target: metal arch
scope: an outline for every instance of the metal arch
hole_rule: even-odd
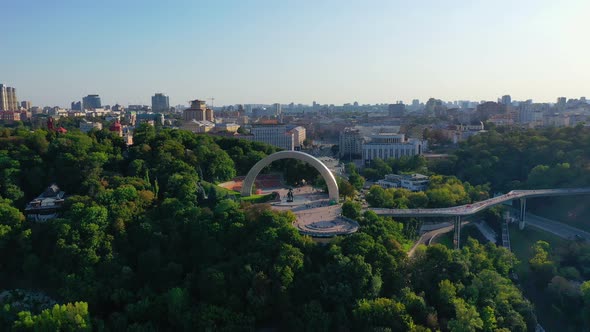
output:
[[[329,199],[338,202],[339,198],[338,186],[335,177],[325,164],[324,164],[318,159],[306,153],[298,151],[279,151],[268,156],[260,160],[251,168],[243,182],[241,194],[244,198],[252,194],[252,187],[257,176],[262,169],[277,160],[286,159],[295,159],[303,161],[309,164],[317,170],[318,170],[328,185]]]

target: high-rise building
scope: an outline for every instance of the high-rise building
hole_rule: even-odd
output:
[[[29,110],[32,106],[32,103],[29,101],[21,101],[21,107],[25,109],[25,110]]]
[[[170,110],[169,101],[169,97],[166,95],[162,93],[157,93],[151,98],[152,106],[152,111],[158,113],[164,112],[168,112]]]
[[[10,110],[16,111],[19,107],[18,106],[18,102],[16,96],[16,92],[15,88],[11,87],[9,87],[7,88],[8,94],[8,103]]]
[[[71,103],[71,110],[76,111],[82,111],[82,103],[80,101],[74,102],[76,101],[72,102]]]
[[[304,142],[306,138],[306,131],[305,127],[300,126],[296,126],[288,131],[288,133],[292,133],[294,141],[293,142],[295,150],[301,150]]]
[[[0,84],[0,110],[9,111],[15,111],[19,110],[19,104],[16,97],[16,92],[15,88],[10,87]]]
[[[102,107],[101,102],[100,96],[96,94],[94,95],[89,95],[85,97],[83,97],[82,103],[83,109],[95,109],[100,108]]]
[[[0,110],[4,111],[8,110],[8,100],[6,86],[5,86],[2,84],[0,84]]]
[[[509,95],[503,95],[501,99],[501,103],[505,105],[511,105],[511,96]]]
[[[559,110],[561,110],[565,109],[566,104],[567,100],[566,97],[558,97],[557,99],[557,103],[556,105]]]
[[[394,104],[389,104],[388,110],[389,112],[389,116],[391,117],[395,117],[400,118],[398,117],[403,117],[405,112],[405,106],[401,101]]]
[[[347,158],[350,160],[354,159],[358,159],[362,156],[362,151],[363,137],[358,129],[350,128],[345,128],[345,131],[340,132],[339,141],[339,152],[340,158]]]
[[[214,122],[214,111],[212,109],[208,108],[206,108],[205,113],[205,120],[209,121]]]
[[[275,103],[274,105],[273,103],[274,111],[274,115],[279,116],[280,116],[282,112],[281,108],[281,104],[279,103]]]

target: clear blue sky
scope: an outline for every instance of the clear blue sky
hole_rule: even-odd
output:
[[[385,103],[433,97],[449,100],[494,100],[507,92],[516,100],[554,101],[557,96],[577,97],[590,95],[590,0],[431,0],[403,1],[243,0],[239,1],[63,0],[3,0],[0,47],[0,83],[16,87],[19,100],[30,100],[36,105],[65,105],[87,94],[99,93],[104,104],[150,103],[150,98],[156,91],[169,94],[171,104],[185,104],[189,99],[215,97],[215,104],[294,102],[309,104],[314,100],[323,103]]]

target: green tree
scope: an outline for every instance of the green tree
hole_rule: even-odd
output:
[[[361,207],[360,203],[351,201],[352,200],[346,200],[342,205],[342,214],[346,217],[356,220],[360,218],[361,216],[362,207]]]
[[[550,245],[545,241],[538,241],[532,246],[533,255],[529,262],[531,268],[535,273],[534,275],[536,280],[539,285],[545,285],[556,273],[556,267],[555,263],[551,260],[550,255]]]
[[[91,326],[87,303],[83,302],[75,302],[74,304],[70,303],[63,305],[55,305],[53,308],[44,310],[38,315],[32,315],[27,311],[18,313],[18,319],[14,324],[15,330],[48,331],[91,331]]]
[[[368,300],[364,299],[359,301],[353,312],[356,329],[360,331],[372,331],[382,329],[389,329],[392,331],[410,331],[414,326],[413,320],[406,312],[403,304],[387,298],[378,298],[373,300]]]
[[[349,198],[350,199],[354,198],[354,197],[356,193],[355,187],[350,184],[349,182],[344,179],[340,178],[338,178],[338,186],[339,194],[345,198]]]
[[[458,298],[454,300],[454,305],[456,314],[456,318],[450,320],[448,324],[449,330],[453,332],[474,332],[483,329],[484,323],[481,318],[475,306],[465,302],[462,298]]]

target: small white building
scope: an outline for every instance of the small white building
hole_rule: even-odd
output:
[[[80,123],[79,128],[81,132],[87,133],[91,131],[91,130],[95,128],[99,130],[102,130],[103,126],[102,127],[102,123],[98,122],[92,122],[88,121],[85,119],[83,119]]]
[[[414,174],[405,174],[400,175],[396,174],[390,174],[386,175],[384,179],[378,181],[376,184],[384,188],[402,188],[407,189],[411,191],[423,191],[427,189],[429,184],[429,177],[421,174],[416,173]]]
[[[25,209],[25,214],[30,221],[43,222],[57,217],[65,200],[64,198],[65,194],[57,185],[53,184],[47,188],[46,191],[30,202],[27,205]]]

